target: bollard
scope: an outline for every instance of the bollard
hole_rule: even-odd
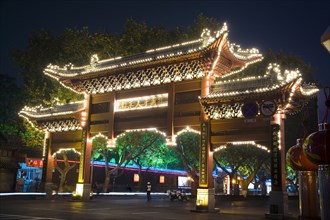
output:
[[[318,168],[319,190],[320,188],[320,209],[321,219],[324,220],[329,220],[330,218],[330,203],[329,199],[330,199],[329,195],[330,191],[329,187],[330,185],[329,183],[330,179],[330,169],[328,164],[326,165],[319,165]]]
[[[318,216],[319,212],[318,203],[317,190],[317,186],[316,181],[317,179],[316,172],[312,171],[300,171],[298,172],[299,184],[299,219],[302,220],[315,220],[321,219]]]

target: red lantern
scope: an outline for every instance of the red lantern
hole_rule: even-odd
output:
[[[295,145],[289,149],[286,155],[286,160],[289,166],[291,166],[294,170],[303,171],[316,171],[318,170],[318,166],[310,161],[305,155],[303,152],[302,144],[302,140],[300,139],[297,140],[297,145]]]
[[[304,153],[310,161],[318,165],[323,164],[329,164],[330,162],[330,128],[329,130],[330,124],[322,124],[319,131],[313,133],[308,136],[305,140],[303,144],[303,151]]]

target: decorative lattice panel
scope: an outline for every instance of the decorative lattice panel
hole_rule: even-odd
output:
[[[80,124],[79,120],[74,119],[71,119],[67,120],[63,120],[57,121],[45,122],[41,123],[41,127],[44,129],[45,129],[50,132],[54,132],[69,131],[81,130],[82,128]]]
[[[141,70],[134,72],[130,72],[123,74],[116,74],[104,77],[88,80],[82,81],[79,86],[79,90],[92,94],[109,92],[135,88],[145,87],[155,85],[164,84],[172,82],[181,81],[200,78],[204,76],[204,72],[203,65],[201,61],[194,61],[187,63],[182,63],[165,66],[161,66],[153,68],[149,68],[145,70]]]
[[[241,109],[243,105],[243,103],[229,103],[231,104],[212,105],[208,106],[204,106],[204,110],[208,116],[212,119],[227,119],[234,118],[243,117],[243,115]]]

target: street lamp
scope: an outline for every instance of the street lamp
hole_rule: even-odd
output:
[[[328,26],[328,27],[324,33],[321,37],[321,43],[326,49],[330,54],[330,26]]]

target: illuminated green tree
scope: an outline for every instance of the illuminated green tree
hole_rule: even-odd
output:
[[[231,180],[233,179],[237,181],[241,186],[242,190],[248,191],[248,186],[255,177],[258,171],[263,164],[269,159],[270,155],[268,150],[257,145],[253,144],[227,144],[226,146],[214,152],[214,161],[222,170],[228,174]]]
[[[76,167],[79,162],[79,159],[80,155],[77,151],[73,149],[68,148],[60,151],[55,154],[55,168],[59,173],[60,181],[58,190],[59,192],[63,192],[64,187],[66,180],[67,175],[69,172],[71,170]]]
[[[102,156],[105,163],[105,179],[103,185],[103,192],[107,192],[108,186],[110,182],[111,175],[117,174],[120,168],[125,168],[126,165],[130,163],[134,163],[141,155],[145,154],[148,149],[152,148],[156,148],[162,146],[165,142],[165,136],[161,133],[156,130],[145,130],[141,131],[128,131],[117,137],[116,142],[116,148],[108,148],[107,143],[107,139],[104,137],[100,137],[94,138],[92,143],[95,157],[99,154]],[[116,164],[115,167],[110,167],[108,163],[112,160]]]
[[[200,140],[200,134],[192,130],[185,130],[182,132],[180,132],[176,139],[176,145],[174,149],[179,155],[182,162],[185,170],[195,183],[198,183],[199,179],[198,172],[199,174],[199,162]]]
[[[146,174],[152,166],[152,168],[163,169],[183,169],[183,166],[181,162],[178,154],[164,142],[160,145],[152,145],[151,147],[147,148],[143,154],[138,155],[132,159],[133,163],[138,166],[139,170],[139,176],[142,178],[141,172],[142,168],[146,169]],[[144,182],[140,180],[140,184]],[[141,185],[140,185],[140,189],[141,189]]]

